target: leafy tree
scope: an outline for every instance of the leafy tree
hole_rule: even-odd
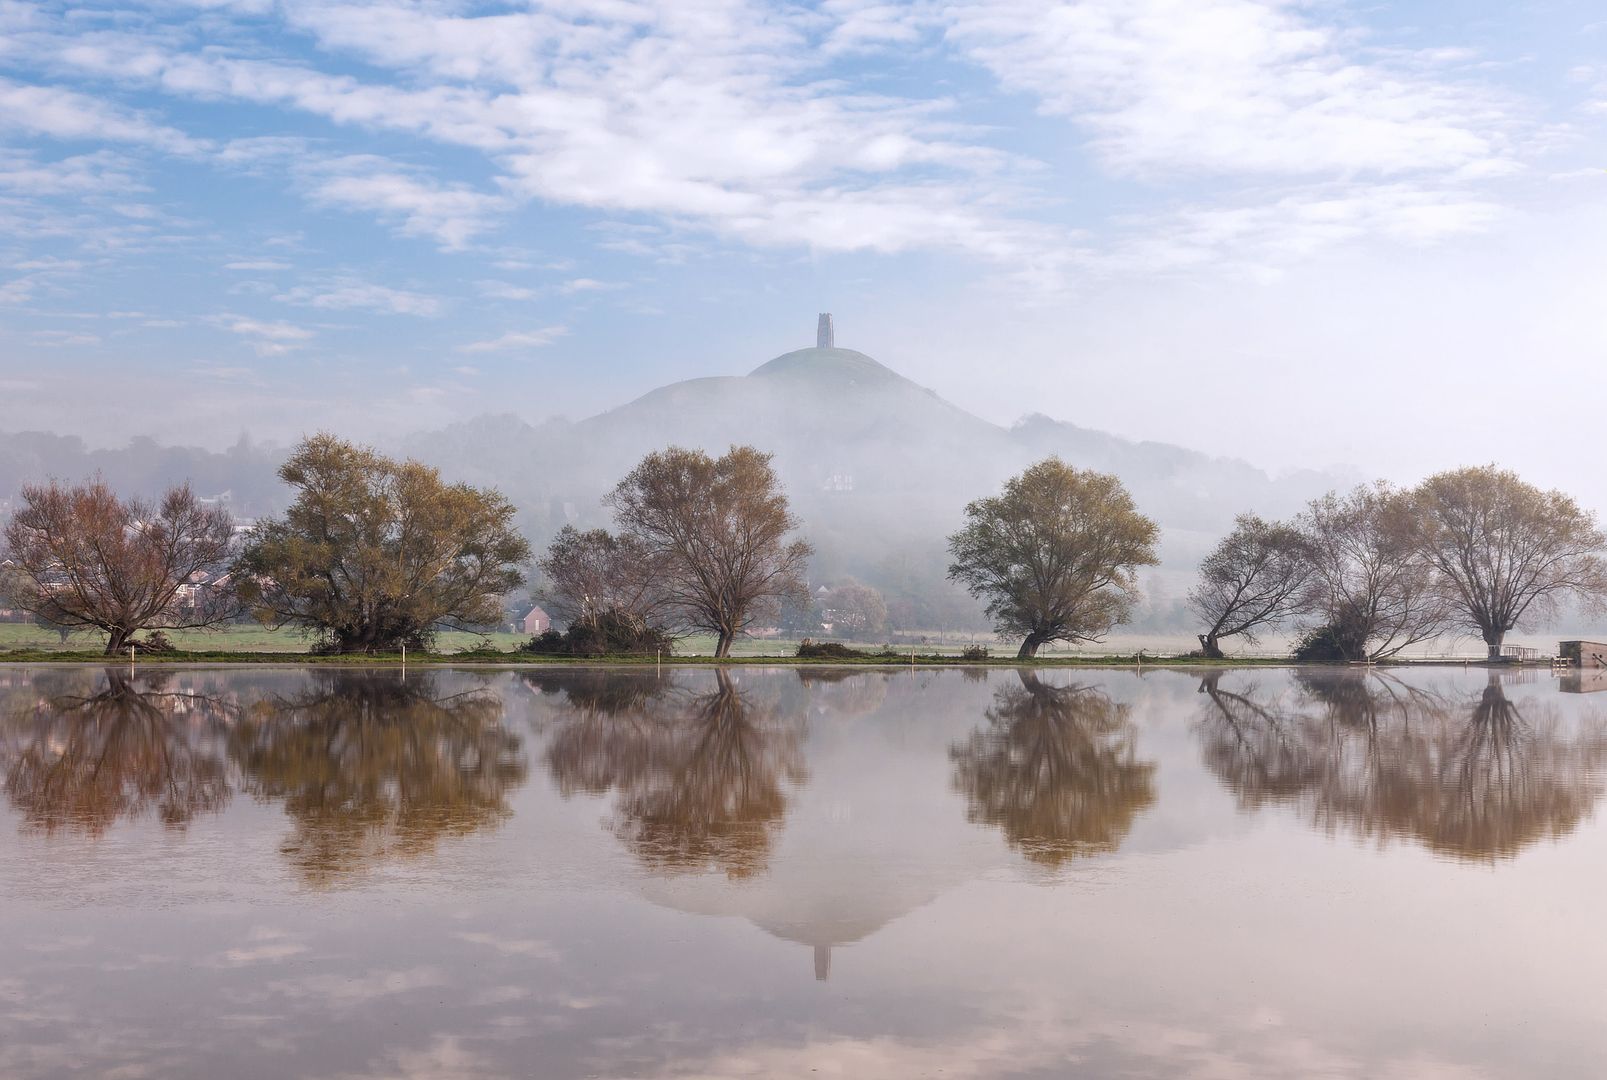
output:
[[[4,529],[3,538],[10,565],[4,579],[12,604],[51,625],[99,630],[107,635],[106,654],[120,653],[132,635],[141,630],[198,628],[216,625],[236,613],[234,598],[227,586],[209,588],[194,596],[188,587],[200,578],[211,580],[227,566],[233,529],[232,517],[224,508],[203,504],[186,485],[170,489],[157,504],[138,499],[121,500],[103,481],[79,485],[28,485],[21,493],[22,504]]]
[[[1381,660],[1442,633],[1452,614],[1434,566],[1420,550],[1411,500],[1381,482],[1372,486],[1360,486],[1345,495],[1330,493],[1312,502],[1297,521],[1312,559],[1312,573],[1304,607],[1322,633],[1313,637],[1346,661]]]
[[[239,563],[248,576],[240,587],[264,623],[299,626],[318,632],[335,651],[372,653],[425,642],[435,626],[466,628],[498,622],[502,617],[501,597],[524,581],[518,565],[530,559],[529,545],[513,528],[514,507],[497,491],[442,482],[436,470],[412,461],[399,462],[325,434],[303,441],[279,471],[282,479],[299,493],[284,517],[259,524]]]
[[[999,633],[1025,635],[1018,656],[1033,657],[1042,645],[1059,640],[1071,642],[1095,641],[1129,616],[1137,591],[1136,568],[1157,563],[1154,546],[1158,531],[1156,524],[1139,513],[1117,477],[1074,468],[1051,456],[1008,481],[1001,495],[972,501],[966,508],[967,525],[949,538],[950,575],[987,603],[986,611]]]
[[[65,646],[71,635],[78,627],[68,623],[57,622],[46,615],[36,613],[33,618],[33,623],[40,628],[49,632],[57,634],[60,645]]]
[[[831,588],[820,598],[819,605],[822,623],[831,623],[833,634],[859,640],[878,639],[887,627],[888,610],[880,592],[872,587],[855,582],[849,582]]]
[[[1607,539],[1592,517],[1567,495],[1557,491],[1543,491],[1521,480],[1516,474],[1492,465],[1442,472],[1423,482],[1411,495],[1419,546],[1426,560],[1439,572],[1455,612],[1480,632],[1491,659],[1499,658],[1505,634],[1539,613],[1553,614],[1562,597],[1598,601],[1607,595],[1607,562],[1602,558]]]
[[[1250,513],[1237,517],[1234,528],[1201,564],[1200,581],[1187,597],[1190,609],[1208,628],[1198,636],[1205,657],[1222,659],[1221,639],[1242,634],[1253,645],[1259,632],[1274,628],[1300,611],[1313,570],[1307,543],[1298,529],[1286,524],[1268,522]]]
[[[681,628],[712,633],[717,637],[716,657],[727,657],[734,639],[761,616],[774,616],[784,600],[804,593],[803,573],[813,549],[805,540],[788,538],[798,525],[771,466],[771,455],[740,445],[717,460],[700,451],[674,447],[647,455],[607,498],[624,533],[653,561],[656,588],[668,617]]]

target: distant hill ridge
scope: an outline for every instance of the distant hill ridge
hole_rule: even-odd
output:
[[[601,498],[646,452],[674,443],[720,453],[733,444],[749,443],[771,452],[805,532],[817,547],[816,578],[854,576],[895,592],[901,588],[948,596],[958,618],[975,607],[944,582],[946,536],[959,525],[965,502],[991,492],[1031,462],[1055,453],[1068,463],[1118,474],[1143,510],[1163,526],[1163,569],[1151,579],[1156,592],[1181,596],[1201,556],[1243,510],[1284,517],[1326,490],[1354,483],[1357,477],[1305,471],[1275,478],[1246,463],[1163,443],[1135,441],[1035,413],[1007,428],[977,417],[863,353],[840,347],[812,347],[785,352],[742,375],[699,378],[668,384],[591,418],[531,423],[513,415],[483,416],[407,437],[399,448],[455,479],[500,487],[520,508],[521,526],[539,548],[564,524],[606,524]],[[0,499],[8,498],[25,482],[53,476],[75,479],[100,470],[120,489],[145,494],[190,477],[204,496],[229,491],[237,512],[248,517],[279,510],[286,496],[273,475],[284,450],[242,443],[222,453],[137,440],[130,452],[87,451],[80,440],[28,433],[0,436]]]

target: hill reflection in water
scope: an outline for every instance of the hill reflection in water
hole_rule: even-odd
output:
[[[1607,744],[1601,697],[1561,692],[1550,680],[1447,669],[1398,671],[713,668],[452,669],[0,667],[0,1076],[29,1076],[587,1077],[906,1076],[1361,1076],[1599,1077],[1603,1068],[1597,987],[1607,945],[1596,931],[1607,837],[1599,817]]]

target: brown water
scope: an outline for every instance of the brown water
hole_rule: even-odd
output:
[[[706,1077],[1594,1077],[1607,1075],[1607,836],[1597,812],[1607,765],[1607,696],[1569,693],[1545,674],[1495,680],[1475,668],[1382,673],[1048,671],[582,670],[377,672],[291,669],[0,668],[0,1077]]]

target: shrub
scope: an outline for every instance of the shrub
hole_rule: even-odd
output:
[[[129,643],[140,653],[147,654],[170,654],[179,651],[166,634],[159,630],[150,632],[142,639],[133,640]]]
[[[850,659],[867,657],[874,654],[852,648],[839,642],[817,642],[806,638],[799,644],[796,654],[798,658],[819,659]]]
[[[649,625],[638,618],[610,609],[587,621],[573,623],[564,633],[550,629],[532,639],[522,647],[521,651],[537,655],[554,656],[592,657],[649,654],[674,654],[674,637],[662,629]]]
[[[1335,624],[1325,624],[1307,631],[1296,644],[1293,655],[1295,660],[1301,662],[1344,662],[1351,658],[1347,654],[1341,631]]]
[[[338,638],[331,636],[323,636],[315,639],[309,648],[309,654],[315,656],[330,656],[349,655],[351,650],[345,647]],[[408,634],[397,646],[398,650],[405,648],[406,652],[421,655],[433,651],[434,636],[432,632]]]
[[[967,647],[959,654],[961,659],[967,661],[984,661],[990,658],[990,647],[979,645],[972,645]]]

